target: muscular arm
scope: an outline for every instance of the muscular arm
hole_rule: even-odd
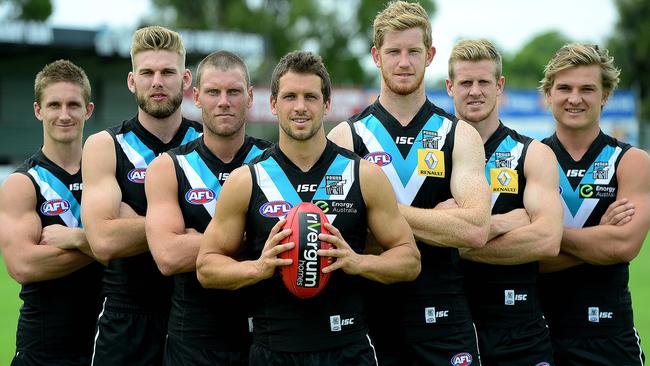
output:
[[[336,144],[341,147],[349,150],[354,151],[352,136],[350,126],[347,122],[343,121],[336,126],[328,133],[327,138]]]
[[[245,227],[247,211],[252,189],[252,178],[248,167],[244,166],[233,171],[224,184],[219,195],[216,206],[215,215],[203,235],[196,265],[198,278],[204,288],[236,289],[254,284],[272,276],[277,266],[291,264],[291,260],[277,258],[278,254],[291,248],[293,244],[277,244],[291,233],[289,229],[281,230],[284,220],[278,222],[271,232],[260,257],[255,260],[246,260],[240,261],[235,258],[241,250]]]
[[[409,224],[416,238],[430,245],[449,247],[463,247],[478,248],[484,246],[489,232],[490,204],[490,194],[484,174],[485,157],[482,141],[477,131],[466,123],[461,121],[457,124],[454,150],[452,155],[453,163],[453,168],[450,185],[452,195],[459,208],[441,209],[425,209],[402,205],[398,205],[400,210]]]
[[[524,206],[530,218],[530,223],[507,232],[488,241],[485,247],[476,249],[470,249],[462,253],[463,258],[478,262],[503,265],[513,265],[527,263],[550,257],[555,257],[559,253],[562,234],[562,210],[561,199],[558,191],[559,179],[556,160],[552,151],[540,142],[534,141],[529,147],[524,168],[526,183],[523,200]]]
[[[116,160],[114,142],[108,133],[104,131],[89,137],[83,148],[82,169],[84,184],[84,192],[82,197],[81,214],[86,234],[92,250],[98,258],[104,261],[108,261],[114,258],[133,256],[148,251],[146,239],[144,217],[136,217],[120,218],[120,209],[122,194],[115,176]]]
[[[91,263],[93,259],[76,249],[63,249],[50,245],[39,245],[41,238],[41,221],[35,209],[36,205],[36,194],[33,186],[29,178],[21,174],[12,174],[7,179],[0,192],[0,239],[3,255],[9,273],[18,283],[23,284],[59,278],[71,273]]]
[[[321,235],[322,239],[333,244],[337,248],[328,250],[320,250],[319,255],[336,257],[336,262],[324,269],[326,273],[340,268],[348,274],[360,276],[383,283],[393,283],[401,281],[409,281],[415,279],[420,272],[421,266],[419,252],[408,224],[397,208],[396,200],[388,179],[378,167],[371,163],[361,159],[360,164],[360,183],[368,217],[368,226],[377,243],[382,247],[383,251],[379,255],[371,254],[359,254],[353,251],[341,236],[339,231],[331,225],[326,225],[333,235]]]
[[[150,251],[160,271],[167,276],[179,273],[195,271],[196,267],[196,262],[200,245],[201,234],[194,230],[187,230],[178,200],[178,186],[173,161],[169,155],[163,154],[152,161],[148,167],[145,188],[148,206],[145,221],[146,233]]]
[[[617,199],[626,198],[634,204],[634,213],[629,221],[623,225],[599,225],[583,228],[564,228],[562,243],[562,250],[592,264],[605,265],[628,262],[632,261],[638,254],[650,226],[650,168],[650,159],[644,151],[632,147],[621,159],[616,173],[618,182]]]

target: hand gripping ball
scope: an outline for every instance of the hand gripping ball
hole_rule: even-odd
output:
[[[324,289],[330,277],[330,273],[323,273],[322,269],[328,266],[333,262],[333,258],[318,256],[316,252],[320,249],[329,249],[333,247],[330,243],[319,240],[319,233],[330,234],[323,224],[329,222],[322,210],[317,206],[311,203],[303,202],[293,207],[288,214],[283,229],[290,228],[293,232],[281,242],[284,243],[292,242],[296,244],[293,248],[280,254],[279,257],[294,260],[291,265],[279,267],[284,284],[289,291],[296,296],[303,299],[314,297]]]

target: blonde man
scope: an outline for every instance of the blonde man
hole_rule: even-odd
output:
[[[452,50],[449,60],[449,78],[446,82],[447,92],[454,99],[455,115],[471,125],[480,133],[484,146],[486,158],[485,174],[492,192],[492,212],[489,239],[484,248],[461,250],[466,277],[467,291],[473,318],[477,328],[482,364],[491,366],[516,365],[552,365],[552,350],[548,330],[542,314],[537,288],[538,260],[556,256],[559,252],[562,229],[562,206],[557,189],[558,176],[554,154],[548,147],[507,127],[500,121],[498,111],[499,98],[504,90],[505,78],[502,74],[501,55],[488,40],[465,40],[457,43]]]
[[[556,365],[643,365],[644,357],[633,322],[631,297],[627,287],[629,262],[638,254],[650,226],[650,159],[647,153],[602,133],[599,123],[602,110],[617,85],[619,73],[607,51],[591,45],[570,44],[561,48],[546,65],[544,77],[539,88],[551,110],[556,123],[556,133],[542,141],[554,151],[557,158],[560,177],[560,190],[564,206],[564,228],[559,256],[542,262],[541,270],[548,273],[542,276],[543,304],[551,335]]]
[[[145,214],[147,205],[144,189],[144,180],[148,164],[159,154],[195,139],[201,129],[200,124],[182,118],[180,107],[184,91],[191,87],[192,75],[185,67],[185,51],[179,34],[162,27],[153,26],[140,29],[134,34],[131,50],[133,70],[128,73],[127,86],[135,96],[139,108],[135,117],[116,126],[91,136],[84,147],[82,167],[86,192],[83,197],[81,213],[90,245],[96,256],[109,263],[104,278],[104,306],[98,321],[93,359],[93,365],[160,365],[162,361],[169,312],[172,281],[158,271],[149,251],[145,234]]]
[[[376,340],[380,365],[446,364],[479,363],[476,336],[464,290],[463,276],[459,266],[459,248],[481,248],[488,236],[490,207],[489,193],[484,174],[484,154],[480,137],[474,128],[442,110],[426,99],[424,80],[425,67],[432,62],[435,52],[431,39],[431,25],[426,11],[417,3],[394,1],[375,17],[372,57],[382,76],[379,99],[361,113],[340,124],[329,133],[330,139],[380,166],[388,177],[397,196],[400,210],[411,227],[422,255],[422,272],[413,283],[399,286],[369,286],[372,306],[369,323],[371,335]]]
[[[73,365],[84,366],[90,363],[95,322],[101,306],[100,290],[103,266],[94,259],[83,231],[79,214],[82,190],[81,164],[83,129],[94,108],[89,80],[81,68],[66,60],[59,60],[45,66],[36,76],[34,114],[43,126],[43,146],[8,178],[0,191],[0,221],[2,250],[9,274],[22,285],[20,295],[22,301],[16,336],[16,354],[11,364],[15,366],[28,365]]]

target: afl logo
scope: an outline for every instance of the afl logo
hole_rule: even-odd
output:
[[[472,364],[472,358],[471,354],[465,352],[457,354],[451,358],[451,365],[456,366],[468,366]]]
[[[131,182],[138,183],[144,183],[146,174],[146,169],[139,168],[135,168],[128,172],[127,177]]]
[[[41,213],[47,216],[55,216],[60,215],[66,212],[70,209],[70,205],[68,201],[61,199],[53,199],[55,200],[50,200],[43,203],[40,209]]]
[[[205,204],[210,202],[215,199],[215,193],[211,189],[205,188],[195,188],[197,189],[192,189],[188,191],[185,195],[186,201],[192,204],[197,205]]]
[[[292,205],[285,201],[272,201],[266,203],[260,207],[259,211],[261,215],[272,218],[277,217],[282,217],[287,215],[291,209]]]
[[[372,152],[363,157],[365,158],[364,159],[373,163],[381,167],[390,164],[392,161],[392,157],[390,154],[383,152]]]

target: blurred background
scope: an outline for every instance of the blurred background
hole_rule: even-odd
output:
[[[378,96],[379,76],[370,56],[373,17],[384,7],[384,0],[113,0],[0,0],[0,182],[17,165],[39,148],[42,140],[42,128],[33,113],[33,84],[36,73],[47,63],[62,58],[69,59],[85,69],[91,81],[95,112],[86,125],[86,136],[130,118],[136,113],[136,102],[126,87],[126,75],[131,68],[129,50],[133,31],[142,26],[156,24],[169,27],[181,33],[187,50],[187,67],[193,71],[200,60],[211,51],[226,49],[241,55],[249,66],[254,88],[254,105],[248,116],[248,134],[273,140],[277,140],[277,124],[269,109],[270,81],[272,69],[282,55],[296,48],[320,53],[330,72],[333,84],[332,109],[327,118],[326,129],[360,111]],[[495,43],[503,55],[506,92],[500,101],[501,120],[507,125],[535,138],[544,138],[552,133],[555,123],[535,88],[543,75],[543,67],[556,50],[568,42],[592,43],[609,49],[622,73],[619,87],[605,108],[601,124],[605,132],[647,150],[650,146],[650,0],[548,0],[535,2],[514,0],[420,0],[432,19],[434,45],[438,51],[426,75],[427,93],[432,102],[453,113],[453,103],[444,90],[448,57],[454,42],[464,38],[486,38]],[[20,301],[18,297],[19,287],[3,270],[0,274],[0,364],[8,364],[14,350],[15,325]],[[631,282],[638,328],[642,338],[650,336],[650,286],[642,280],[650,277],[650,249],[645,249],[631,266]],[[184,95],[183,112],[188,117],[200,121],[200,111],[192,104],[191,92]]]

